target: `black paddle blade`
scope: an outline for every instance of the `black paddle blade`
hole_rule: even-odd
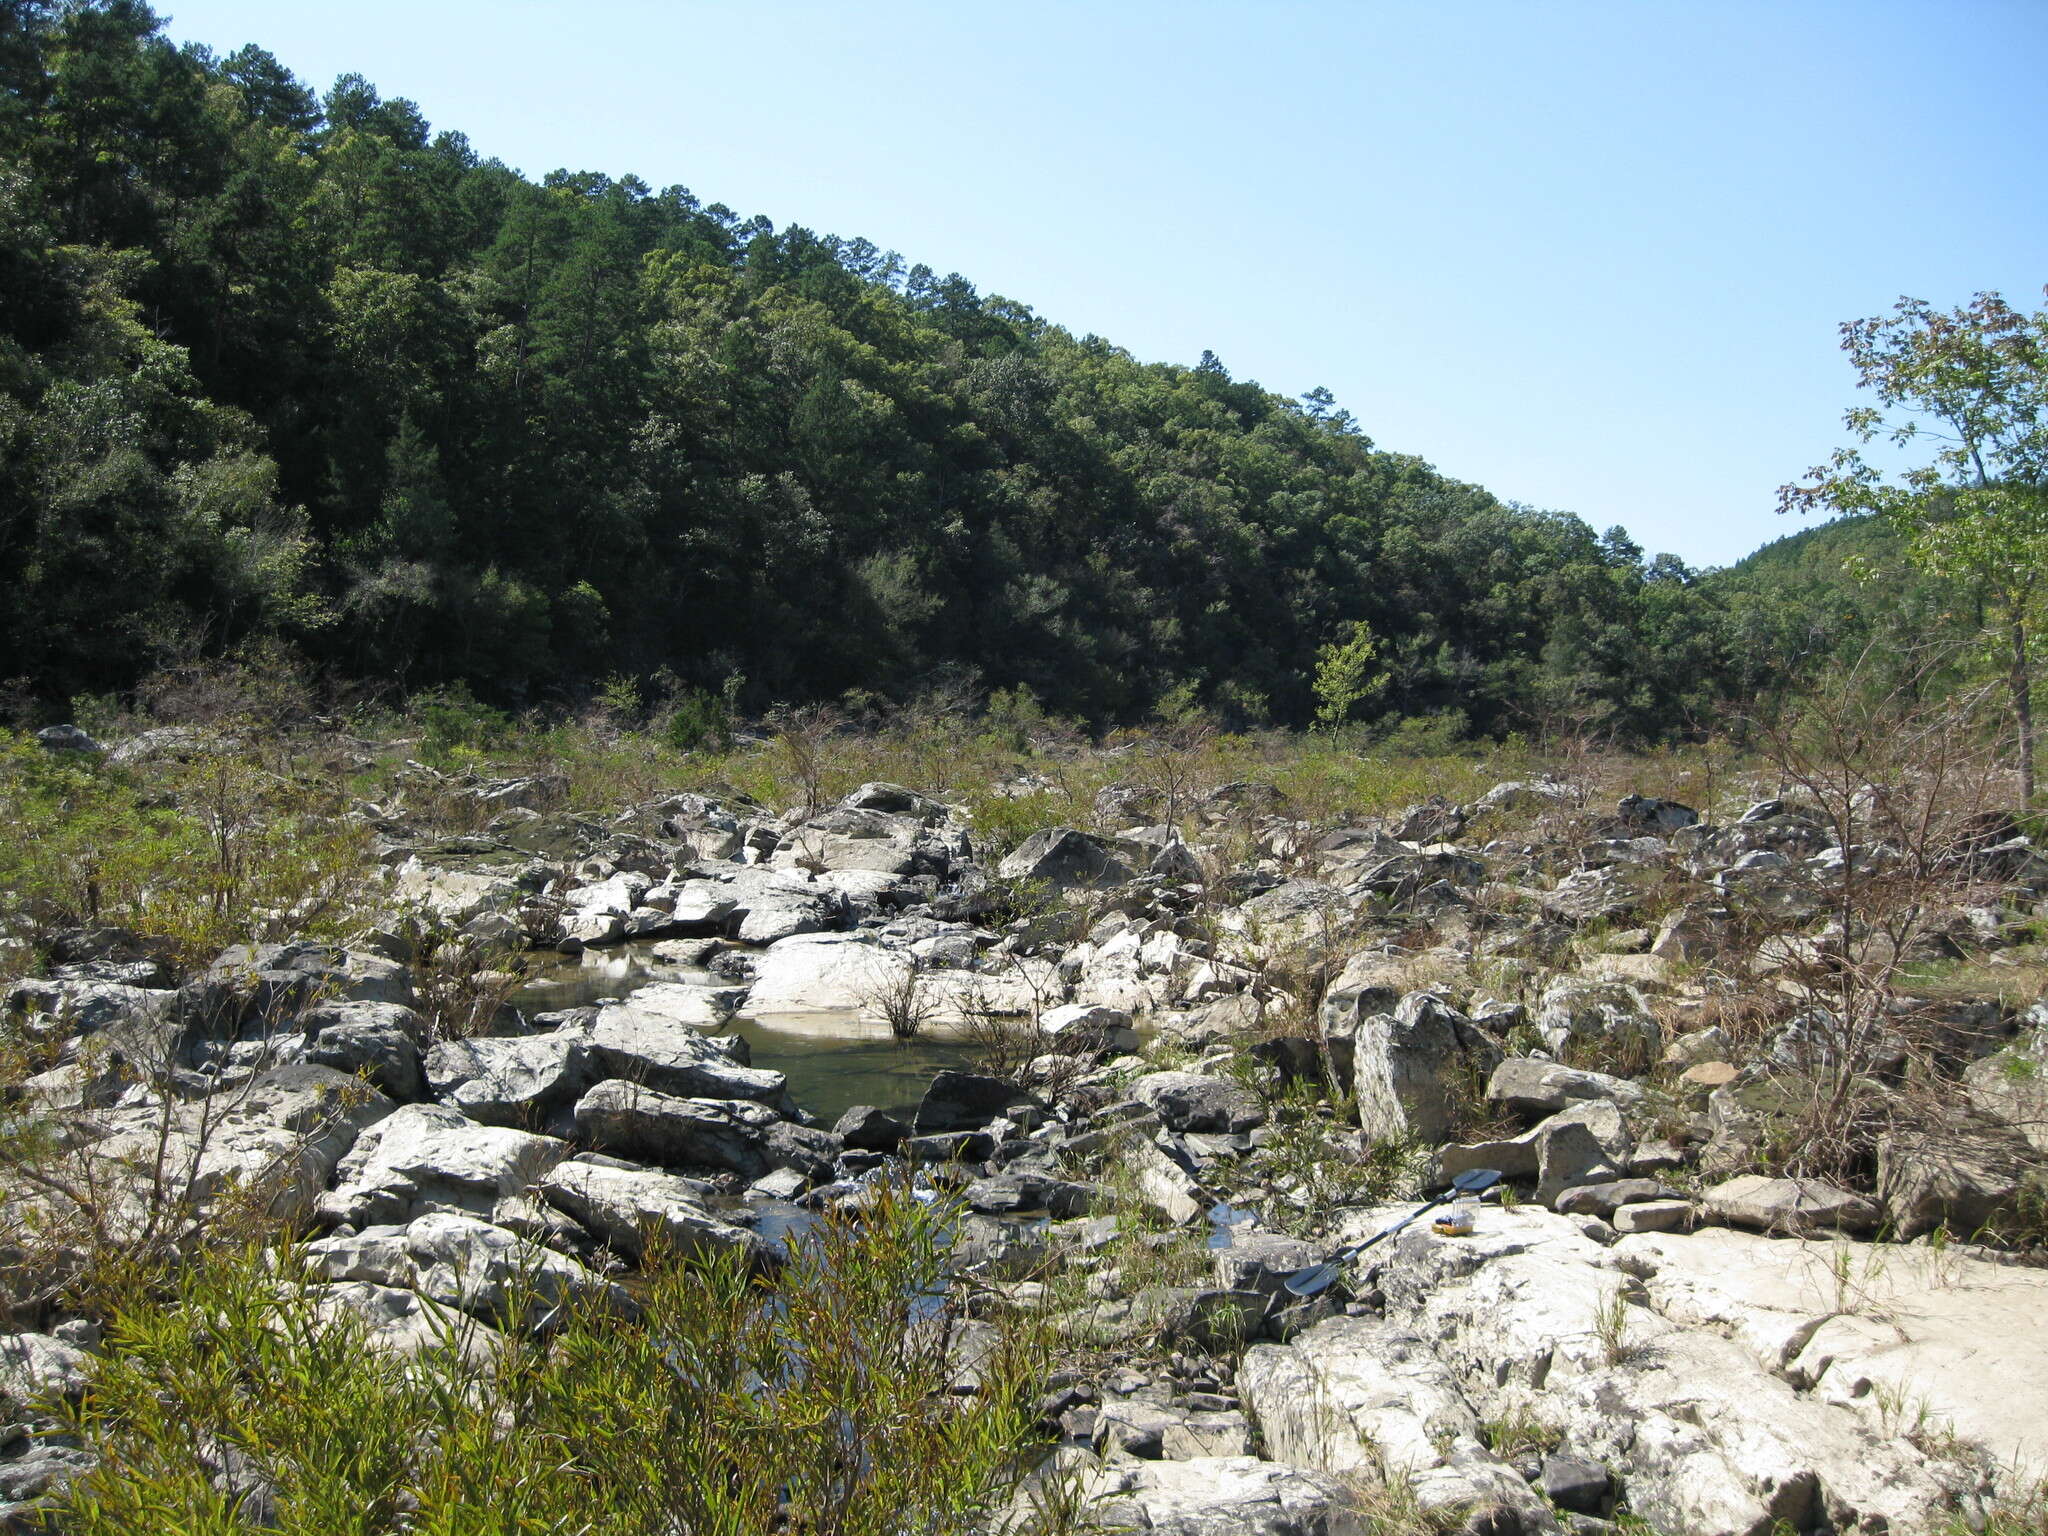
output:
[[[1343,1270],[1344,1260],[1340,1258],[1314,1267],[1298,1271],[1288,1277],[1284,1287],[1290,1294],[1305,1298],[1317,1295],[1334,1283]]]
[[[1325,1263],[1297,1271],[1284,1282],[1284,1288],[1294,1296],[1309,1297],[1318,1294],[1335,1282],[1349,1259],[1392,1233],[1408,1226],[1427,1210],[1445,1203],[1452,1197],[1442,1194],[1426,1202],[1415,1211],[1360,1244],[1346,1250]],[[1451,1182],[1452,1190],[1460,1194],[1477,1194],[1498,1183],[1503,1175],[1496,1169],[1472,1169],[1455,1176]]]

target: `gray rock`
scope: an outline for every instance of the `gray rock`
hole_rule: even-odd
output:
[[[1414,993],[1403,999],[1393,1014],[1376,1014],[1361,1022],[1354,1047],[1354,1076],[1361,1127],[1375,1137],[1411,1136],[1428,1144],[1443,1140],[1452,1125],[1454,1105],[1453,1075],[1462,1075],[1474,1096],[1501,1059],[1499,1048],[1469,1020],[1429,993]]]
[[[1153,1536],[1358,1536],[1365,1528],[1354,1514],[1351,1494],[1338,1479],[1246,1456],[1118,1461],[1086,1473],[1079,1484],[1091,1518],[1109,1530],[1144,1531]]]
[[[786,1163],[771,1142],[770,1131],[783,1124],[774,1113],[754,1103],[676,1097],[623,1080],[607,1080],[594,1086],[576,1106],[575,1117],[580,1133],[598,1147],[661,1164],[724,1169],[750,1181]]]
[[[840,803],[843,808],[912,816],[929,825],[935,825],[946,820],[948,813],[946,806],[930,797],[900,785],[883,782],[865,783],[843,798]]]
[[[1561,1509],[1584,1514],[1598,1514],[1604,1507],[1611,1485],[1610,1473],[1599,1463],[1568,1455],[1554,1455],[1543,1458],[1539,1484],[1545,1497]]]
[[[362,1133],[336,1171],[336,1187],[320,1201],[321,1214],[334,1224],[347,1223],[358,1228],[375,1224],[405,1222],[434,1209],[460,1210],[489,1220],[518,1198],[570,1150],[563,1141],[503,1127],[480,1125],[449,1106],[404,1105]]]
[[[1652,831],[1673,831],[1698,824],[1701,819],[1697,811],[1671,800],[1632,794],[1620,800],[1617,809],[1618,818],[1627,826]]]
[[[1622,1234],[1685,1231],[1692,1225],[1696,1215],[1692,1202],[1682,1199],[1661,1199],[1626,1205],[1615,1210],[1611,1219],[1615,1230]]]
[[[1039,1030],[1047,1039],[1049,1050],[1062,1054],[1125,1054],[1137,1051],[1139,1040],[1128,1012],[1106,1006],[1076,1003],[1046,1010],[1039,1018]]]
[[[1558,1113],[1577,1101],[1605,1099],[1626,1107],[1640,1102],[1645,1094],[1640,1085],[1627,1079],[1565,1067],[1556,1062],[1524,1057],[1513,1057],[1503,1060],[1488,1080],[1485,1097],[1517,1114],[1535,1117]]]
[[[1544,992],[1534,1024],[1552,1053],[1591,1050],[1646,1067],[1662,1054],[1662,1031],[1643,997],[1635,989],[1621,984],[1564,977],[1553,982]]]
[[[149,1030],[166,1017],[176,995],[169,991],[104,980],[31,978],[15,982],[5,991],[5,1011],[18,1017],[31,1034],[46,1038],[98,1033],[125,1027]]]
[[[1769,1232],[1797,1234],[1832,1229],[1848,1232],[1868,1232],[1876,1229],[1882,1213],[1873,1201],[1820,1180],[1744,1175],[1729,1179],[1706,1192],[1705,1203],[1708,1213],[1730,1224]]]
[[[787,1080],[783,1074],[737,1064],[713,1039],[637,1009],[630,1002],[605,1008],[591,1031],[588,1047],[601,1077],[629,1079],[661,1092],[686,1097],[749,1100],[781,1106],[787,1104]]]
[[[1560,1194],[1551,1206],[1554,1210],[1567,1215],[1589,1214],[1610,1220],[1620,1208],[1636,1204],[1677,1198],[1675,1192],[1653,1180],[1640,1178],[1629,1178],[1597,1184],[1575,1186]]]
[[[1122,884],[1130,878],[1130,870],[1108,850],[1101,840],[1071,828],[1052,828],[1033,834],[999,864],[998,873],[1003,879],[1041,881],[1058,889],[1099,888]]]
[[[1211,1269],[1218,1285],[1227,1289],[1256,1292],[1277,1297],[1289,1275],[1322,1261],[1327,1251],[1304,1241],[1277,1233],[1245,1228],[1233,1229],[1228,1246],[1210,1249]]]
[[[477,1370],[504,1348],[505,1339],[498,1331],[455,1308],[420,1296],[414,1290],[359,1281],[307,1286],[303,1295],[311,1302],[316,1320],[327,1326],[347,1319],[360,1333],[364,1347],[377,1354],[406,1357],[452,1345]]]
[[[181,1207],[203,1221],[223,1206],[245,1209],[252,1203],[279,1223],[296,1224],[310,1216],[338,1163],[397,1106],[359,1079],[317,1065],[297,1064],[263,1071],[242,1088],[206,1101],[169,1106],[143,1105],[103,1114],[98,1121],[106,1133],[76,1153],[90,1170],[85,1188],[96,1182],[106,1203],[130,1202],[138,1218],[146,1208]]]
[[[91,1378],[92,1356],[83,1350],[45,1333],[0,1334],[0,1431],[37,1415],[40,1404],[78,1400]]]
[[[1008,1106],[1026,1096],[1010,1079],[950,1070],[936,1073],[922,1096],[911,1126],[917,1136],[960,1131],[980,1130],[1001,1115]]]
[[[1561,1195],[1581,1187],[1618,1181],[1625,1165],[1612,1158],[1601,1141],[1586,1124],[1560,1118],[1540,1126],[1534,1134],[1538,1153],[1538,1202],[1558,1209]]]
[[[35,738],[39,746],[49,751],[87,752],[97,754],[106,750],[101,743],[84,730],[73,724],[61,724],[46,727],[36,731]]]
[[[2048,1153],[2048,1030],[2038,1024],[2004,1049],[1973,1062],[1963,1070],[1962,1081],[1971,1104],[1979,1113],[2020,1131],[2038,1152]]]
[[[651,1244],[673,1258],[703,1258],[735,1252],[760,1265],[780,1256],[757,1234],[713,1216],[690,1181],[652,1170],[612,1168],[572,1159],[556,1166],[538,1185],[541,1197],[615,1249],[637,1260],[645,1256]]]
[[[844,900],[835,890],[807,882],[792,873],[747,868],[718,883],[716,897],[734,903],[721,920],[729,936],[751,945],[770,945],[794,935],[828,931],[842,926],[845,915]],[[683,901],[679,899],[678,912],[683,910]]]
[[[1161,1071],[1139,1077],[1129,1085],[1132,1097],[1155,1111],[1166,1128],[1177,1131],[1231,1134],[1246,1132],[1266,1123],[1266,1106],[1255,1092],[1230,1079],[1178,1071]]]
[[[1986,1125],[1953,1114],[1945,1125],[1901,1128],[1884,1137],[1878,1145],[1877,1195],[1883,1203],[1896,1237],[1903,1241],[1942,1226],[1958,1237],[1994,1236],[2007,1228],[2015,1238],[2026,1223],[2026,1212],[2048,1210],[2048,1174],[2028,1140],[2010,1127]]]
[[[308,1040],[304,1059],[345,1073],[360,1074],[397,1102],[413,1102],[425,1097],[426,1088],[419,1049],[425,1023],[413,1009],[397,1004],[371,1001],[323,1004],[305,1012],[298,1021]]]
[[[571,1026],[545,1035],[517,1037],[477,1037],[439,1042],[426,1055],[423,1072],[434,1097],[480,1123],[534,1129],[551,1127],[599,1077],[590,1053],[588,1035]]]
[[[873,1106],[857,1105],[848,1108],[831,1129],[848,1150],[893,1153],[910,1132],[898,1119]]]
[[[602,1307],[628,1316],[638,1310],[626,1292],[572,1259],[489,1223],[453,1213],[433,1213],[417,1218],[406,1227],[405,1244],[418,1276],[414,1287],[423,1297],[496,1324],[533,1327],[552,1309],[572,1304]]]

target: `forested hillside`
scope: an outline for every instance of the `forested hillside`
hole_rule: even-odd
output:
[[[1306,720],[1318,648],[1370,624],[1388,680],[1369,708],[1390,718],[1457,710],[1479,731],[1563,711],[1642,737],[1677,729],[1858,629],[1855,594],[1814,597],[1777,578],[1709,580],[1567,515],[1518,507],[1375,443],[1322,389],[1292,399],[1240,380],[1208,354],[1194,367],[1150,363],[870,244],[772,224],[633,177],[561,171],[533,183],[353,75],[318,97],[266,51],[179,48],[139,0],[0,0],[0,567],[12,600],[0,616],[0,671],[48,702],[125,687],[165,658],[276,637],[328,671],[414,689],[457,680],[504,704],[571,700],[614,673],[714,688],[738,673],[750,707],[862,688],[900,697],[944,678],[1029,687],[1052,708],[1097,720],[1140,716],[1176,686],[1236,722]]]

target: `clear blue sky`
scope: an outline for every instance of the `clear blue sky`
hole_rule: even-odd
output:
[[[1326,384],[1375,440],[1516,501],[1574,512],[1698,564],[1723,563],[1797,526],[1773,513],[1774,490],[1834,447],[1853,388],[1834,328],[1910,294],[1948,305],[1988,287],[2033,310],[2048,276],[2042,149],[2048,144],[2048,0],[1928,0],[1915,4],[1732,0],[1139,3],[867,3],[425,0],[280,5],[252,0],[158,0],[174,37],[228,49],[254,40],[318,88],[351,69],[530,176],[562,166],[687,185],[705,201],[880,244],[1153,359],[1191,362],[1212,348],[1237,375],[1291,394]]]

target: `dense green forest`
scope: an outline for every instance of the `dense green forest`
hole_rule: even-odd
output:
[[[1239,724],[1309,718],[1317,649],[1369,624],[1387,680],[1366,711],[1390,719],[1457,712],[1479,732],[1570,714],[1643,738],[1677,731],[1898,619],[1898,591],[1842,579],[1842,560],[1769,555],[1707,576],[1568,515],[1515,505],[1375,443],[1323,389],[1292,399],[1234,377],[1222,363],[1154,364],[868,243],[775,224],[630,177],[558,170],[535,184],[353,75],[317,96],[263,49],[179,48],[140,0],[0,0],[0,570],[12,599],[0,617],[0,676],[53,711],[74,695],[122,690],[167,659],[282,643],[325,673],[414,690],[457,681],[505,705],[572,702],[614,674],[712,689],[739,674],[747,707],[864,689],[901,698],[941,682],[1030,687],[1049,708],[1098,721],[1141,716],[1175,690]],[[1885,563],[1883,539],[1797,544]]]

